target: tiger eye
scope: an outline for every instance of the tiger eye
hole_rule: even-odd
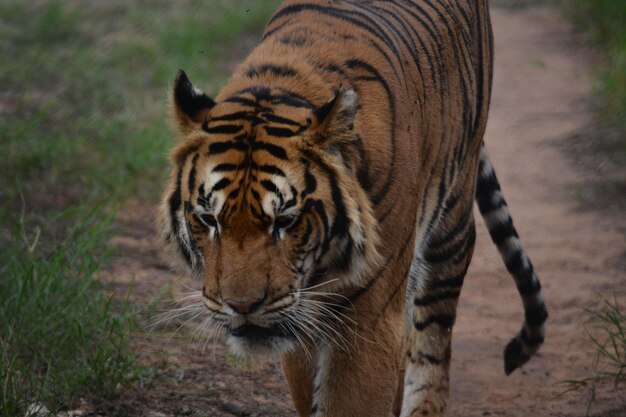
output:
[[[194,214],[195,219],[207,227],[217,228],[217,222],[216,218],[212,215],[207,213],[202,213],[204,214]]]
[[[294,216],[279,216],[275,218],[274,222],[274,226],[275,230],[283,229],[288,227],[289,226],[294,222],[295,218]]]

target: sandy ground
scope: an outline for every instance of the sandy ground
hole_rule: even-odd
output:
[[[547,338],[539,356],[508,378],[503,375],[502,349],[522,323],[522,307],[513,285],[483,226],[479,221],[477,248],[462,295],[453,340],[452,384],[450,416],[584,416],[588,397],[585,391],[558,395],[566,388],[559,381],[590,377],[594,349],[586,334],[595,329],[584,309],[600,306],[598,293],[608,297],[615,291],[623,306],[626,299],[626,272],[619,268],[625,249],[626,216],[609,216],[582,210],[574,196],[578,187],[590,180],[591,174],[577,167],[562,153],[565,140],[593,122],[590,107],[589,53],[556,10],[539,7],[518,10],[494,8],[492,12],[496,42],[496,71],[493,100],[486,141],[519,232],[544,285],[550,316]],[[166,329],[159,329],[136,342],[142,353],[139,360],[155,369],[157,376],[145,384],[139,384],[113,402],[96,404],[90,415],[125,416],[295,416],[278,363],[269,362],[248,367],[228,358],[223,344],[190,342],[188,327],[171,337],[172,329],[183,322],[176,321]],[[113,264],[110,287],[124,289],[133,274],[136,281],[135,298],[139,304],[147,304],[166,285],[171,283],[174,299],[185,292],[184,285],[199,286],[172,273],[170,261],[165,260],[152,231],[153,207],[131,205],[121,216],[122,229],[114,241],[121,252]],[[607,388],[591,411],[591,416],[626,416],[626,391]]]

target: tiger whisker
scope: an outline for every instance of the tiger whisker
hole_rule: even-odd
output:
[[[212,327],[209,333],[205,339],[205,341],[202,348],[202,353],[203,355],[206,349],[206,348],[214,333],[214,332],[218,333],[222,326],[222,324],[218,322],[213,322],[217,325],[210,326]]]
[[[334,282],[339,281],[339,280],[340,279],[336,278],[313,286],[299,289],[300,292],[304,292],[309,290],[323,286]]]
[[[293,314],[290,314],[290,317],[305,333],[312,328],[326,341],[334,344],[340,349],[349,353],[350,342],[331,324],[319,318],[324,316],[322,309],[321,311],[318,306],[311,305],[309,306],[303,306],[305,310],[309,312],[308,314],[300,310],[293,310]],[[344,327],[349,328],[340,318],[336,318],[336,323],[340,324]],[[305,324],[310,327],[305,327]]]
[[[334,318],[337,323],[352,333],[356,337],[362,340],[366,341],[370,343],[374,343],[373,341],[364,337],[357,332],[350,326],[345,323],[343,319],[347,320],[353,324],[357,324],[357,322],[351,318],[340,312],[323,305],[327,303],[318,300],[304,299],[300,299],[299,302],[309,303],[309,305],[316,305],[316,309],[322,318]]]
[[[287,320],[283,323],[288,326],[291,332],[296,338],[299,344],[302,348],[306,356],[310,362],[313,362],[313,358],[306,343],[303,340],[299,330],[303,330],[299,323],[294,319],[292,315],[288,314],[285,312],[281,312]]]
[[[337,305],[333,304],[329,304],[315,300],[300,300],[303,306],[308,305],[316,306],[322,312],[326,315],[338,320],[341,318],[346,320],[354,324],[356,324],[355,320],[345,314],[335,310],[330,307]]]
[[[194,320],[202,314],[205,312],[203,311],[199,311],[199,312],[195,314],[186,320],[178,326],[175,330],[169,337],[166,343],[167,344],[171,343],[172,340],[181,329],[189,322]]]
[[[200,338],[202,337],[202,333],[205,328],[210,327],[211,322],[214,322],[210,314],[209,316],[202,321],[196,328],[192,333],[192,336],[190,340],[189,344],[194,344],[200,342]]]
[[[192,306],[188,306],[168,311],[155,316],[155,320],[150,327],[149,331],[146,333],[149,335],[160,325],[164,323],[167,324],[175,319],[197,311],[203,312],[206,309],[200,305],[194,305]]]

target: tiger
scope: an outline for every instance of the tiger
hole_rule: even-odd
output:
[[[182,138],[171,153],[172,171],[160,208],[159,227],[164,241],[202,283],[201,300],[205,320],[222,329],[231,351],[254,358],[264,354],[280,358],[294,406],[300,416],[441,416],[447,413],[452,330],[461,289],[475,246],[474,200],[521,297],[526,316],[521,329],[504,349],[504,370],[507,375],[526,363],[544,341],[547,312],[539,281],[530,260],[522,246],[483,141],[490,102],[493,68],[493,39],[487,0],[284,0],[265,26],[261,41],[241,63],[214,99],[195,86],[183,70],[178,71],[171,96],[174,125]]]

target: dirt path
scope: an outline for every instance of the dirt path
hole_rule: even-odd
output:
[[[550,313],[548,336],[540,356],[510,377],[504,377],[501,352],[522,321],[522,308],[513,285],[488,237],[484,226],[479,221],[477,250],[461,298],[458,319],[454,332],[451,405],[451,415],[474,416],[584,416],[587,397],[582,392],[556,397],[564,388],[559,381],[590,376],[593,348],[586,337],[584,309],[598,305],[598,293],[609,295],[614,288],[623,302],[626,297],[626,274],[614,266],[626,248],[623,231],[626,226],[625,218],[604,218],[595,213],[581,211],[573,197],[576,187],[589,179],[562,155],[563,140],[586,126],[592,118],[587,101],[590,88],[586,51],[572,42],[572,31],[555,10],[543,8],[513,10],[496,8],[492,11],[496,41],[496,73],[493,102],[486,142],[509,203],[515,222],[543,283]],[[227,358],[225,348],[219,343],[208,343],[203,354],[203,344],[189,342],[190,329],[185,327],[172,339],[170,326],[136,342],[141,346],[143,362],[157,369],[158,376],[148,385],[135,387],[113,403],[99,404],[91,415],[124,416],[295,416],[278,364],[266,363],[248,368]],[[133,273],[136,280],[135,297],[140,304],[148,303],[166,284],[173,284],[172,296],[177,299],[185,290],[183,285],[198,286],[171,273],[171,265],[163,257],[152,231],[152,209],[130,206],[121,220],[125,226],[114,242],[120,249],[120,257],[114,261],[111,285],[125,287]],[[591,412],[599,416],[626,416],[626,392],[612,391]]]

